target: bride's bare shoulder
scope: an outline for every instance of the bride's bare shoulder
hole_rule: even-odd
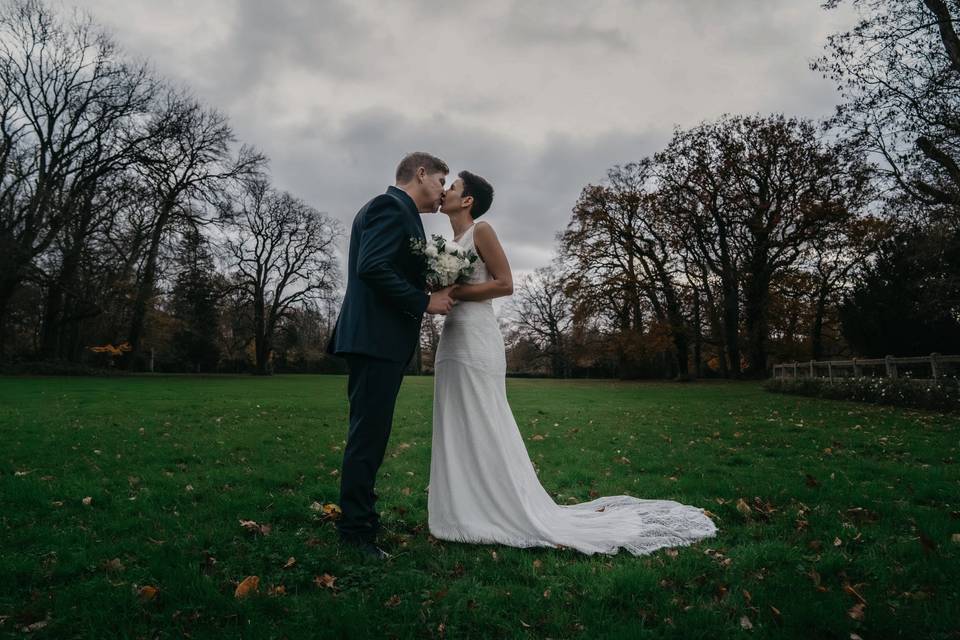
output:
[[[488,236],[493,237],[497,236],[492,226],[486,221],[477,221],[475,224],[475,234],[487,235]]]

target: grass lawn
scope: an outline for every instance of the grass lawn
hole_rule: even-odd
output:
[[[543,484],[561,504],[616,494],[672,499],[709,509],[720,529],[717,539],[648,556],[586,556],[570,550],[527,550],[437,542],[426,531],[432,378],[407,378],[401,392],[390,445],[377,485],[387,548],[397,554],[389,562],[364,561],[336,544],[335,530],[319,505],[336,502],[347,409],[344,377],[283,376],[266,379],[240,377],[0,378],[0,636],[70,638],[274,638],[353,637],[748,638],[957,638],[960,623],[960,470],[957,464],[960,417],[771,394],[750,383],[675,384],[524,380],[508,380],[509,398]],[[235,587],[247,576],[259,576],[259,592],[235,599]]]

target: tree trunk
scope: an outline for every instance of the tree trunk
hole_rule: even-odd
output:
[[[733,280],[724,283],[723,292],[723,316],[724,344],[728,362],[728,377],[740,378],[740,364],[739,327],[740,316],[739,309],[739,293],[737,283]]]
[[[256,292],[254,299],[254,336],[255,358],[255,371],[256,375],[269,375],[269,343],[268,328],[266,318],[265,302],[262,293]]]
[[[163,205],[153,229],[151,236],[147,259],[132,309],[131,324],[128,339],[131,349],[126,355],[125,364],[127,369],[139,356],[144,329],[148,303],[154,291],[159,250],[163,235],[173,210],[174,202],[168,202]]]
[[[45,360],[56,359],[59,352],[59,333],[61,322],[63,303],[63,291],[61,274],[58,274],[52,281],[49,286],[46,298],[41,326],[41,330],[39,356]]]
[[[20,283],[20,279],[19,274],[11,274],[0,280],[0,361],[3,361],[7,355],[6,351],[9,326],[9,319],[10,303]]]
[[[827,293],[821,290],[818,295],[814,319],[812,324],[810,337],[811,351],[811,359],[818,360],[822,358],[824,350],[823,347],[823,330],[824,318],[826,311]]]
[[[696,378],[702,378],[703,374],[702,359],[702,325],[700,301],[700,294],[698,289],[694,288],[693,305],[693,313],[694,343],[693,347],[694,353],[694,374]]]
[[[765,377],[767,370],[767,342],[769,330],[768,323],[769,295],[770,279],[764,271],[759,271],[752,274],[747,284],[745,294],[745,325],[748,342],[748,368],[747,373],[752,377]]]

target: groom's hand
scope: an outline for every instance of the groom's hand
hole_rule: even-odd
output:
[[[430,294],[430,299],[425,312],[431,314],[445,315],[451,310],[454,301],[449,294],[455,286],[451,286],[437,291]]]

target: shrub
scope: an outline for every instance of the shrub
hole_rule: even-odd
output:
[[[960,411],[960,382],[955,378],[945,379],[937,381],[927,380],[915,380],[904,378],[858,377],[860,378],[835,378],[832,382],[825,378],[772,378],[765,383],[765,389],[774,392],[794,394],[841,400],[847,400],[944,411]]]

